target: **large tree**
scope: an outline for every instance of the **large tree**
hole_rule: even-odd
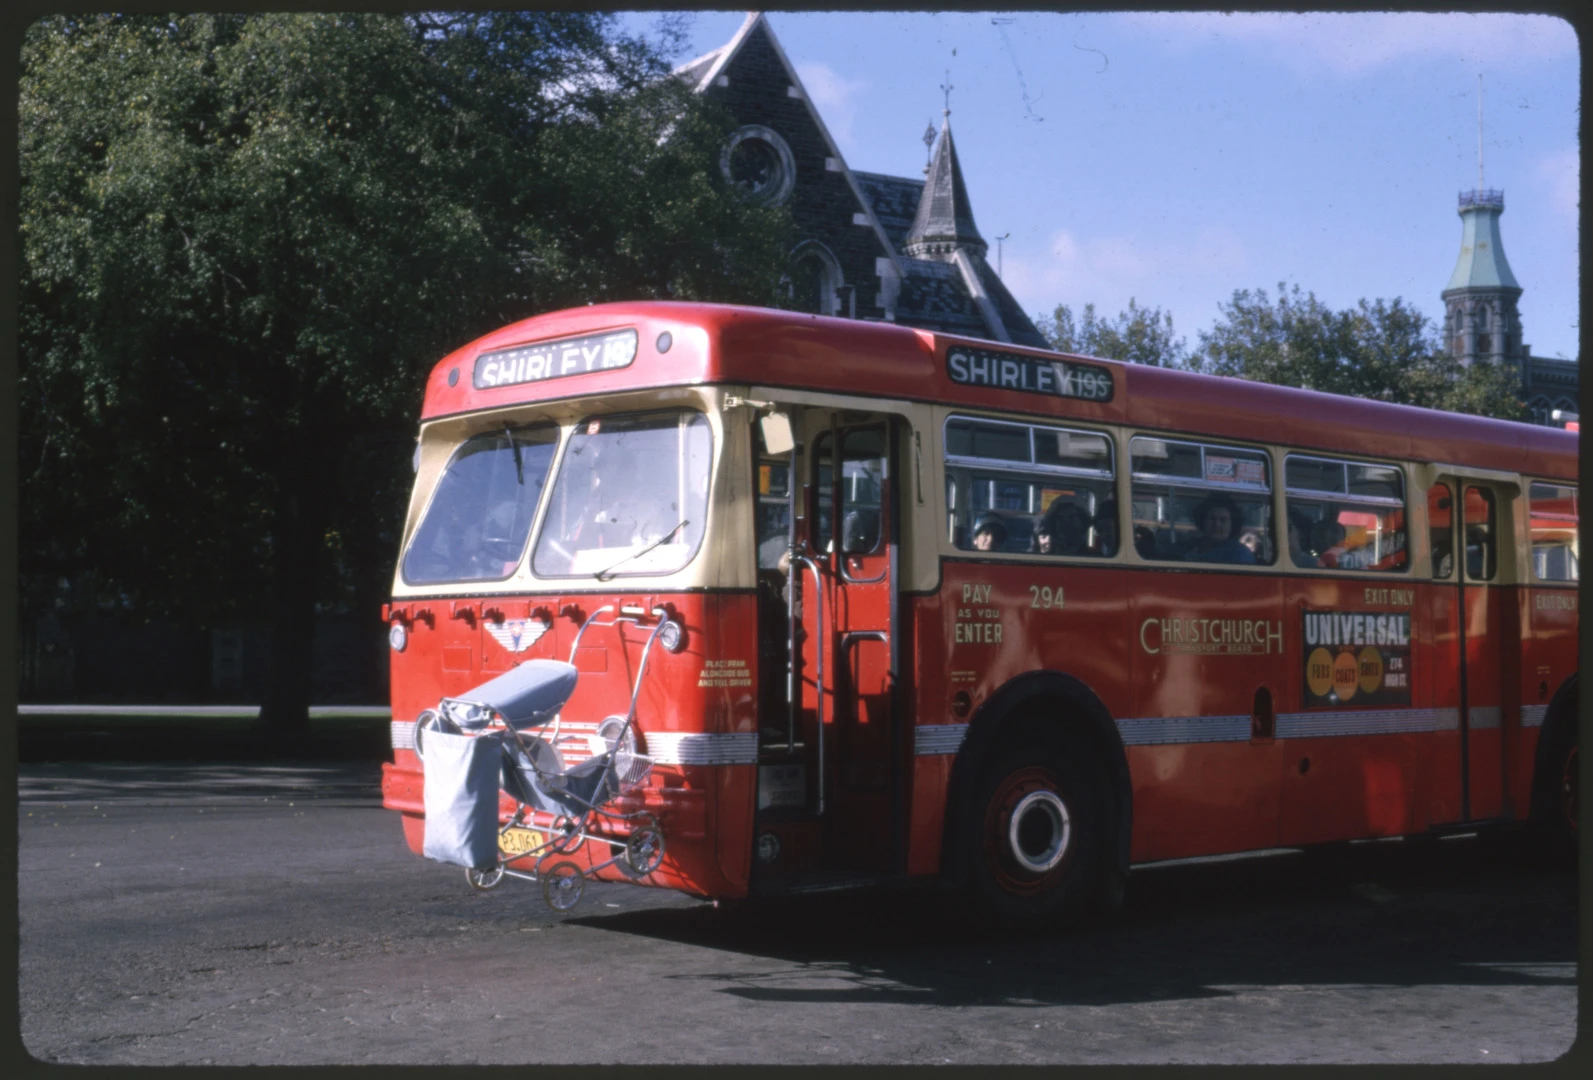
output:
[[[1524,420],[1528,413],[1519,398],[1514,375],[1507,367],[1483,361],[1464,366],[1443,347],[1427,317],[1400,300],[1359,301],[1355,307],[1335,312],[1312,294],[1281,284],[1275,300],[1264,290],[1235,290],[1230,301],[1221,305],[1222,317],[1209,331],[1202,331],[1190,366],[1205,372],[1443,410]]]
[[[750,204],[709,177],[726,122],[672,78],[656,45],[620,34],[609,15],[511,12],[486,14],[224,15],[51,17],[31,25],[23,41],[20,95],[21,235],[21,553],[25,597],[42,595],[58,577],[76,577],[147,612],[197,620],[262,619],[272,625],[272,671],[262,721],[289,734],[306,724],[315,605],[340,600],[373,610],[392,572],[392,525],[399,519],[423,372],[447,350],[506,321],[589,300],[659,297],[773,302],[789,242],[786,215]]]

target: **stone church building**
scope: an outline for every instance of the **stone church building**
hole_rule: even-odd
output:
[[[849,167],[762,13],[751,13],[729,43],[678,68],[677,74],[730,110],[737,125],[718,162],[724,177],[749,189],[758,197],[788,205],[801,239],[792,255],[791,278],[795,298],[800,307],[817,313],[876,320],[1044,348],[1048,344],[986,260],[988,245],[978,231],[946,112],[925,177],[918,179],[864,172]]]

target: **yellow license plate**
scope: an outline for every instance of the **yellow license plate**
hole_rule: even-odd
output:
[[[506,830],[500,834],[500,851],[512,855],[520,855],[542,847],[547,842],[543,834],[534,830],[515,827]]]

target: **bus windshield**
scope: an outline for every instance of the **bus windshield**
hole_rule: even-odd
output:
[[[481,434],[468,439],[450,459],[401,565],[405,581],[415,584],[507,579],[519,563],[559,437],[559,428],[550,424]]]
[[[538,577],[611,576],[672,573],[686,566],[696,554],[705,530],[713,437],[705,415],[690,409],[642,414],[593,417],[576,424],[556,476],[531,563]]]

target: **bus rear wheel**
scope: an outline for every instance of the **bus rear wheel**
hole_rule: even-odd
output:
[[[1550,724],[1545,728],[1546,752],[1539,780],[1543,800],[1539,805],[1537,825],[1546,843],[1545,850],[1548,855],[1575,857],[1579,827],[1579,735],[1576,713],[1576,699],[1573,695],[1567,703],[1568,709],[1551,718]]]
[[[984,912],[1005,926],[1028,929],[1054,924],[1078,908],[1099,868],[1099,817],[1091,769],[1079,756],[1061,748],[1015,748],[997,756],[986,771],[973,807],[971,837],[974,899]]]

